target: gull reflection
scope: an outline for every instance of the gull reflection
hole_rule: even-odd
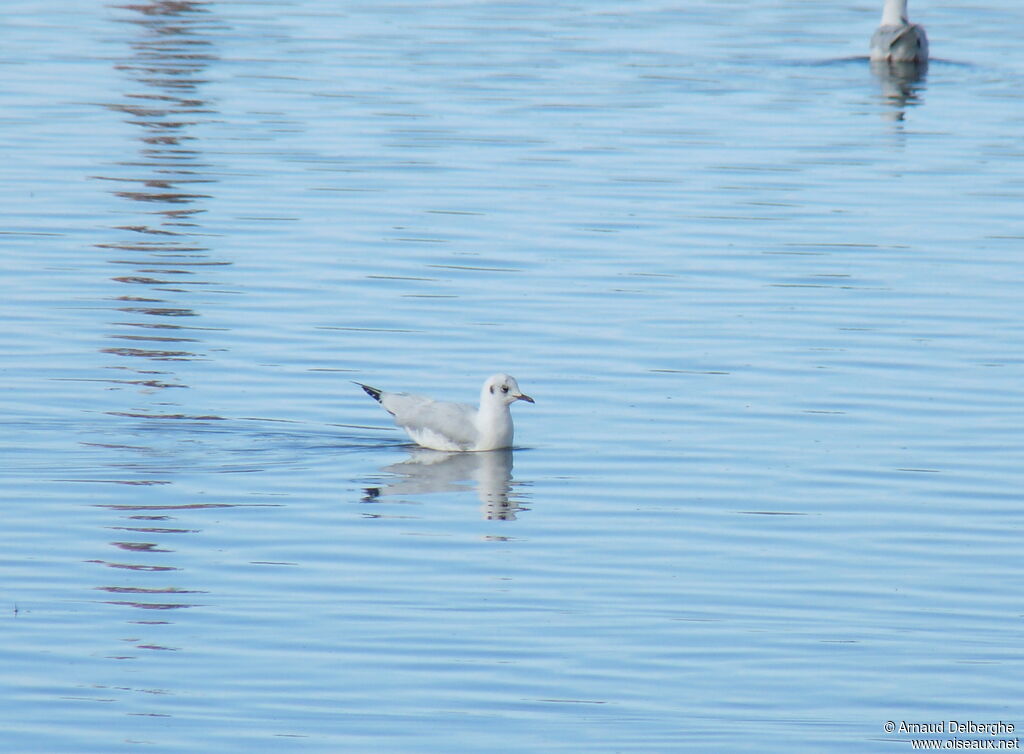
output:
[[[391,496],[464,491],[475,489],[480,502],[483,515],[487,520],[515,520],[517,512],[530,510],[521,505],[522,494],[512,491],[519,484],[512,481],[513,456],[510,449],[475,452],[448,452],[416,448],[405,461],[383,467],[382,472],[394,478],[385,485],[366,489],[366,501],[374,501],[383,496]]]
[[[892,120],[904,120],[906,107],[920,103],[920,94],[924,91],[928,65],[928,61],[897,61],[871,60],[870,64],[872,72],[878,80],[884,97],[893,107],[891,114]]]

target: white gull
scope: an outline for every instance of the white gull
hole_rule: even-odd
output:
[[[518,400],[534,403],[533,398],[522,393],[516,380],[507,374],[496,374],[486,381],[481,389],[479,409],[468,404],[437,401],[427,397],[405,393],[390,393],[356,382],[368,394],[381,404],[394,418],[396,425],[402,427],[413,441],[426,448],[445,451],[487,451],[511,447],[514,429],[509,405]]]

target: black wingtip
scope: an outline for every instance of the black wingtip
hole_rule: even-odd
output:
[[[381,402],[381,391],[375,388],[358,382],[354,382],[354,384],[358,385],[370,396],[379,403]]]

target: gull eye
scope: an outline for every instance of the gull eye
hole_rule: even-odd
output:
[[[509,389],[510,388],[506,385],[502,385],[501,389],[503,393],[508,393]]]

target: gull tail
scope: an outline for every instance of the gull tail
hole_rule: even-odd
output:
[[[353,383],[359,386],[370,396],[379,403],[381,402],[381,392],[379,389],[357,382]]]

